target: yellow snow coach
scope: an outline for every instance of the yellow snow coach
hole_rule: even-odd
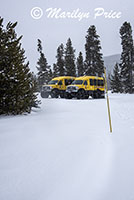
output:
[[[103,77],[89,76],[82,76],[84,77],[79,77],[74,80],[71,85],[67,86],[66,93],[66,98],[71,98],[76,97],[78,99],[88,99],[89,97],[90,96],[95,99],[96,98],[105,98],[105,82]]]
[[[62,98],[66,97],[65,96],[66,87],[72,83],[75,79],[75,77],[67,76],[59,76],[61,77],[57,77],[53,78],[50,82],[49,81],[47,85],[44,85],[42,86],[41,95],[42,98],[48,98],[49,96],[49,95],[53,98],[58,98],[60,96]]]

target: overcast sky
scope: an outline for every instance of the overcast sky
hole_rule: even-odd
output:
[[[25,0],[21,1],[17,0],[5,0],[1,1],[0,8],[0,16],[4,18],[4,25],[9,21],[13,22],[18,21],[18,24],[16,30],[19,35],[23,35],[22,43],[25,50],[27,58],[30,62],[30,66],[33,71],[36,71],[36,64],[39,57],[37,50],[37,38],[41,39],[43,44],[43,50],[47,59],[48,63],[52,65],[55,61],[56,49],[61,43],[66,44],[67,39],[70,37],[73,43],[73,46],[76,50],[76,57],[81,50],[84,54],[85,37],[87,30],[90,25],[95,25],[97,29],[97,33],[100,37],[103,55],[106,56],[120,53],[121,51],[120,39],[119,30],[122,24],[126,21],[130,22],[133,29],[134,23],[134,0],[115,0],[111,1],[105,0],[70,0],[66,1],[62,0]],[[90,13],[89,18],[85,18],[80,21],[76,18],[57,19],[55,18],[47,18],[48,12],[45,10],[51,7],[52,8],[61,8],[61,12],[72,12],[77,9],[81,12],[87,13],[88,12]],[[94,20],[94,8],[103,8],[105,12],[115,11],[116,13],[121,12],[121,17],[113,19],[106,18],[103,16],[99,16]],[[39,7],[42,9],[43,13],[42,17],[39,19],[33,19],[30,13],[32,8]],[[38,15],[38,11],[34,14]]]

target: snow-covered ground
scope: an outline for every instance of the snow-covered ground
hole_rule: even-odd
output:
[[[33,111],[31,115],[0,117],[0,200],[134,200],[134,95],[110,94],[110,101],[113,131],[111,135],[109,131],[108,117],[106,103],[106,99],[71,100],[59,99],[42,99],[41,108]]]

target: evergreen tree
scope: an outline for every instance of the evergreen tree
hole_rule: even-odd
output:
[[[110,81],[110,87],[113,93],[114,92],[115,93],[122,92],[122,84],[121,80],[119,67],[118,63],[116,63],[114,68],[113,71],[113,75],[112,75],[109,77]]]
[[[133,45],[132,30],[130,23],[126,22],[125,22],[120,29],[121,42],[122,46],[121,61],[120,65],[121,69],[121,75],[123,86],[123,91],[126,93],[130,93],[134,92],[133,76],[134,66],[134,49]]]
[[[57,75],[55,76],[64,76],[65,74],[65,68],[64,53],[64,47],[62,43],[58,48],[57,51],[57,56],[56,54],[57,62],[55,68],[56,71],[53,72]],[[56,68],[57,65],[57,70]]]
[[[104,72],[104,63],[102,58],[102,54],[100,53],[101,49],[101,47],[99,37],[96,32],[96,29],[94,25],[93,25],[91,26],[90,26],[87,32],[85,48],[86,53],[85,66],[85,74],[87,75],[91,75],[102,76]]]
[[[37,72],[38,83],[39,89],[40,91],[43,84],[47,84],[51,79],[51,72],[50,67],[47,62],[47,60],[43,52],[42,51],[42,45],[41,40],[38,39],[37,49],[40,54],[40,57],[37,63],[39,67],[37,67],[38,73]]]
[[[50,81],[53,77],[53,73],[51,69],[50,67],[49,71],[48,75],[49,73],[49,79]]]
[[[83,59],[82,52],[80,52],[78,57],[77,60],[76,64],[77,66],[77,75],[79,76],[83,76],[84,74],[84,64]]]
[[[59,73],[57,65],[54,63],[53,66],[53,77],[58,77],[59,75]]]
[[[38,92],[38,80],[36,74],[35,75],[33,71],[32,73],[32,81],[36,92]]]
[[[4,19],[0,18],[0,114],[3,114],[5,109],[3,108],[5,107],[4,104],[4,97],[6,92],[6,88],[8,88],[8,83],[9,82],[5,81],[5,63],[3,59],[5,57],[6,53],[5,39],[6,39],[5,31],[3,29],[3,20]]]
[[[9,22],[6,27],[6,29],[4,29],[2,24],[3,20],[3,19],[0,18],[0,114],[21,114],[25,112],[31,113],[30,112],[32,107],[37,107],[39,102],[38,102],[36,94],[35,96],[36,89],[36,85],[33,79],[32,73],[30,71],[29,67],[29,63],[28,61],[25,65],[25,52],[21,45],[20,41],[22,37],[17,38],[17,34],[15,32],[15,28],[17,24],[18,23],[13,23]]]
[[[73,47],[72,48],[72,43],[70,37],[67,41],[65,51],[65,74],[68,76],[76,76],[76,72],[75,61],[75,51]]]

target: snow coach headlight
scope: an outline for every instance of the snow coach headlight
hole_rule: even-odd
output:
[[[77,92],[79,88],[76,86],[68,86],[66,90],[68,92]]]
[[[77,90],[78,92],[79,87],[75,86],[75,90]]]
[[[47,89],[48,92],[51,92],[52,88],[51,86],[48,86]]]
[[[79,87],[76,86],[72,86],[72,91],[76,92],[75,91],[77,92],[79,88]]]
[[[52,90],[52,88],[53,87],[49,86],[49,90]]]

